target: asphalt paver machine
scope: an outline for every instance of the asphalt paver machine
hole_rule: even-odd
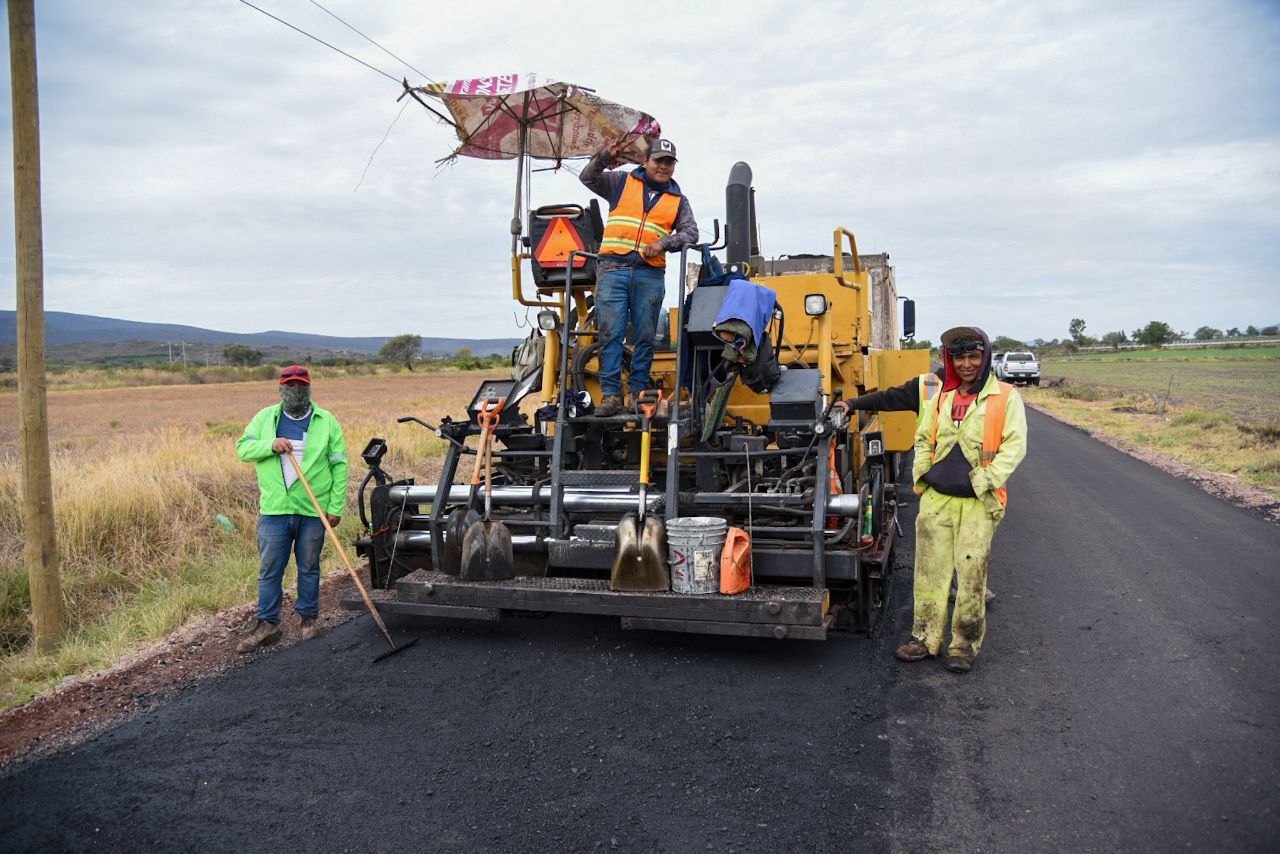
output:
[[[513,610],[618,615],[624,628],[822,640],[833,630],[871,632],[885,601],[899,527],[896,495],[900,460],[911,448],[915,421],[913,413],[850,413],[835,405],[841,398],[897,384],[928,370],[928,352],[898,349],[896,282],[887,255],[859,256],[853,232],[834,228],[831,255],[761,256],[758,245],[751,171],[743,162],[733,166],[727,186],[725,240],[716,246],[692,247],[699,263],[724,251],[723,268],[777,294],[761,349],[772,348],[781,370],[769,389],[756,392],[737,377],[716,321],[731,285],[721,275],[708,282],[708,264],[690,264],[690,250],[679,254],[680,301],[662,320],[651,378],[663,401],[646,421],[652,437],[644,512],[669,526],[677,518],[717,519],[749,536],[751,585],[737,594],[615,589],[611,582],[620,522],[640,501],[641,417],[634,409],[604,419],[589,412],[597,400],[599,339],[593,308],[595,253],[604,227],[598,205],[559,204],[533,209],[513,255],[513,300],[536,310],[543,336],[543,363],[521,378],[482,381],[465,413],[430,427],[448,446],[436,483],[395,480],[380,468],[386,442],[373,439],[363,454],[369,469],[359,500],[371,534],[356,542],[387,613],[495,621]],[[511,533],[514,577],[471,580],[449,571],[448,538],[464,529],[468,508],[481,502]],[[463,483],[481,444],[483,418],[491,425],[491,478],[485,483]],[[902,336],[913,333],[914,306],[906,300]],[[529,296],[523,274],[526,259],[532,274]]]

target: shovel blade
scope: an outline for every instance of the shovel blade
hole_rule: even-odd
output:
[[[466,532],[480,520],[479,513],[469,508],[457,508],[450,513],[447,519],[445,529],[445,542],[442,550],[440,571],[448,575],[457,576],[462,568],[463,543]]]
[[[507,580],[515,577],[513,547],[509,530],[504,524],[494,521],[482,521],[472,525],[463,537],[460,577],[463,581]]]
[[[636,516],[630,513],[621,520],[617,534],[617,547],[611,573],[611,589],[621,591],[650,592],[667,591],[670,587],[670,578],[667,562],[667,548],[665,526],[655,517],[645,518],[642,531]]]
[[[485,553],[486,557],[485,566],[486,578],[493,580],[506,580],[515,578],[513,546],[510,531],[505,524],[495,521],[486,521],[481,524],[485,531],[486,547]]]

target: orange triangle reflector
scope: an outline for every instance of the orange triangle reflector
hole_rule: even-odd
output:
[[[565,217],[554,217],[535,250],[534,257],[543,268],[563,268],[571,251],[586,251],[586,247],[577,231]],[[586,264],[586,258],[580,256],[575,258],[574,268],[581,268]]]

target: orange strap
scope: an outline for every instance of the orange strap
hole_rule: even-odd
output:
[[[986,405],[981,462],[983,466],[988,466],[994,459],[1001,445],[1006,410],[1009,393],[1012,387],[1006,383],[1000,381],[1001,393],[997,395],[988,395]]]

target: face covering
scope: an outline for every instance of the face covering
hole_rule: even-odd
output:
[[[305,384],[287,384],[280,386],[280,393],[283,404],[283,411],[292,418],[300,418],[306,415],[311,406],[310,386]]]

